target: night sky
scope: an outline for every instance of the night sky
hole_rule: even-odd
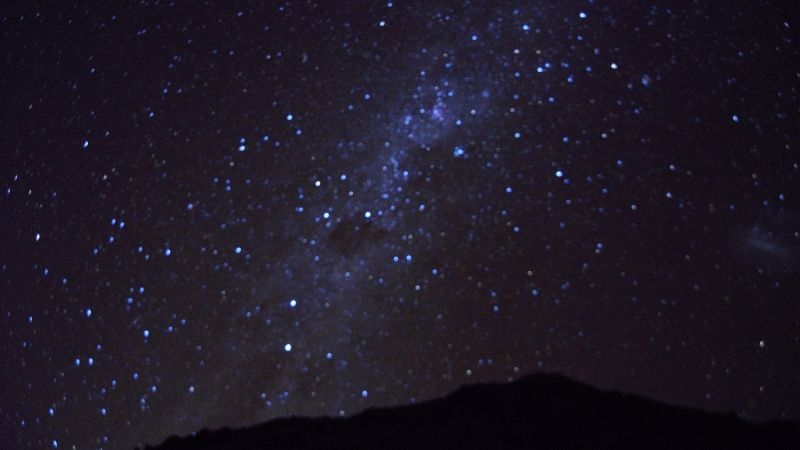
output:
[[[0,440],[10,448],[124,449],[207,427],[242,426],[286,415],[349,415],[371,406],[405,404],[444,395],[462,384],[513,379],[537,371],[558,372],[595,385],[756,420],[800,418],[800,57],[797,44],[798,12],[786,4],[761,1],[408,1],[322,1],[314,2],[103,2],[6,5],[1,10],[0,141]]]

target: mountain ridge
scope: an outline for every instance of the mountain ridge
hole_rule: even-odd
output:
[[[601,390],[554,373],[540,373],[525,376],[509,383],[493,382],[462,386],[441,398],[403,406],[370,408],[349,417],[286,417],[239,429],[224,428],[213,431],[205,429],[186,437],[170,437],[160,445],[146,446],[144,450],[225,449],[409,449],[500,449],[587,449],[592,448],[625,449],[705,449],[721,448],[800,449],[800,424],[781,420],[758,423],[744,421],[732,413],[718,414],[681,406],[673,406],[633,394]]]

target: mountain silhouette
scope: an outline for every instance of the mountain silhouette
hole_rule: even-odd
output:
[[[684,407],[672,406],[634,395],[600,390],[555,374],[534,374],[507,384],[482,384],[463,387],[443,398],[406,406],[370,409],[348,418],[284,418],[241,429],[204,430],[187,437],[171,437],[159,446],[145,448],[154,450],[213,449],[249,450],[296,449],[614,449],[800,449],[800,423],[782,421],[751,424],[731,414],[714,414]]]

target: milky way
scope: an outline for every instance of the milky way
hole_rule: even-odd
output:
[[[758,420],[800,417],[800,308],[797,304],[800,254],[798,49],[794,42],[797,12],[766,2],[536,2],[270,2],[201,4],[141,1],[138,5],[5,7],[0,22],[4,58],[0,267],[2,330],[2,440],[16,448],[127,448],[208,427],[241,426],[286,415],[348,415],[371,406],[405,404],[443,395],[465,383],[512,379],[536,371],[555,371],[599,386]]]

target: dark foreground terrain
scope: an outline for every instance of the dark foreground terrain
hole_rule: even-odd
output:
[[[349,418],[294,418],[280,419],[243,429],[204,430],[189,437],[171,437],[159,446],[146,448],[163,450],[196,449],[515,449],[800,449],[800,424],[790,422],[748,423],[731,414],[713,414],[682,407],[671,406],[632,395],[602,391],[557,375],[541,374],[526,377],[509,384],[489,384],[464,387],[444,398],[415,405],[368,410]]]

